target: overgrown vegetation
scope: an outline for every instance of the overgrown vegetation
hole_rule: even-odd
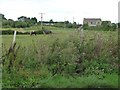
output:
[[[3,50],[3,55],[2,59],[3,67],[3,88],[16,87],[44,87],[51,88],[49,87],[56,88],[65,88],[96,87],[118,87],[118,75],[117,77],[118,71],[118,56],[117,47],[118,49],[117,40],[117,32],[107,32],[87,31],[84,32],[84,37],[83,42],[81,41],[80,36],[78,32],[72,31],[71,32],[67,31],[67,35],[66,33],[49,35],[45,35],[41,36],[42,35],[35,36],[29,37],[31,36],[20,36],[18,35],[16,40],[16,45],[14,54],[11,53],[7,55],[10,42],[12,39],[12,37],[9,37],[9,41],[7,37],[8,36],[3,36],[3,42],[2,46]],[[113,77],[114,75],[114,80],[110,77]],[[12,64],[9,63],[12,62]]]

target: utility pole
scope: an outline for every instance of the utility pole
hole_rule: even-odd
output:
[[[41,14],[41,31],[43,29],[43,25],[42,22],[43,18],[43,14],[46,14],[44,13],[38,13]]]
[[[76,28],[75,18],[73,16],[73,27]]]
[[[73,16],[73,22],[74,24],[74,19],[75,19]]]

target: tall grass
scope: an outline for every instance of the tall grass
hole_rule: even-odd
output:
[[[80,41],[80,37],[79,33],[75,32],[70,32],[62,34],[44,35],[31,37],[29,36],[17,36],[17,44],[16,48],[20,45],[19,49],[16,53],[16,60],[12,62],[14,63],[12,68],[12,65],[11,68],[12,73],[8,73],[7,69],[9,64],[9,62],[14,56],[10,55],[4,56],[3,64],[3,87],[57,87],[97,87],[105,85],[105,84],[112,87],[116,87],[115,83],[118,83],[116,81],[109,83],[107,83],[113,80],[109,81],[107,77],[106,73],[110,74],[118,73],[118,61],[117,54],[118,56],[117,47],[117,33],[115,32],[96,32],[92,31],[86,32],[88,31],[84,32],[85,36],[83,42]],[[7,39],[11,40],[10,39],[10,35],[8,39],[7,36],[3,36],[3,54],[7,53],[8,47],[6,44],[10,43]],[[98,75],[99,76],[95,78],[93,77]],[[93,79],[94,78],[94,81],[90,81]],[[71,79],[73,78],[78,78],[76,79]],[[83,82],[85,83],[83,86]],[[104,78],[104,81],[100,81],[103,80]],[[89,80],[90,82],[87,81]]]

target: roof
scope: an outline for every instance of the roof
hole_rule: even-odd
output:
[[[94,21],[99,20],[101,21],[101,18],[84,18],[84,21],[93,21],[96,20]]]

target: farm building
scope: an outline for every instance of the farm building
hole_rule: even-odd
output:
[[[100,26],[102,22],[103,21],[99,18],[84,18],[83,23],[84,24],[88,24],[88,26]]]

